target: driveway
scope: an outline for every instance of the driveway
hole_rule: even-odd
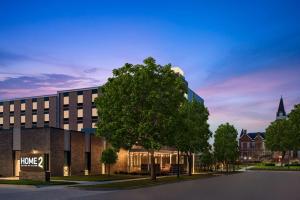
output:
[[[152,200],[169,199],[174,200],[178,199],[189,200],[195,199],[208,200],[217,200],[221,199],[236,200],[253,200],[257,199],[270,200],[280,200],[284,199],[293,200],[300,200],[300,172],[269,172],[248,171],[238,174],[213,178],[196,180],[170,184],[153,187],[130,190],[118,191],[88,191],[75,189],[71,189],[63,187],[29,188],[9,188],[0,186],[0,199],[20,199],[24,200],[31,199],[97,199],[117,200],[115,199],[130,200]]]

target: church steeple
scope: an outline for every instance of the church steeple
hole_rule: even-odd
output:
[[[285,119],[287,117],[286,114],[285,110],[282,96],[281,96],[279,105],[278,110],[276,115],[276,119]]]

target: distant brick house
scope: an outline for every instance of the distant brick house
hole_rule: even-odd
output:
[[[254,161],[261,161],[263,160],[272,158],[272,153],[272,152],[267,149],[265,145],[265,132],[256,132],[248,133],[246,132],[248,131],[243,129],[240,134],[239,140],[240,160],[249,162]],[[276,119],[285,119],[287,118],[282,97],[281,97],[276,115]],[[273,153],[273,158],[278,156],[278,152],[274,154]]]

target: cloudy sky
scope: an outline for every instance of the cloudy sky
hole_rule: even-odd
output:
[[[24,1],[2,0],[0,4],[0,99],[55,93],[59,90],[100,85],[111,75],[111,70],[121,66],[125,63],[141,63],[144,58],[152,56],[161,64],[171,63],[182,68],[185,72],[190,87],[203,97],[209,109],[211,129],[215,130],[220,123],[228,122],[234,124],[239,131],[243,128],[249,131],[264,131],[267,125],[274,120],[280,97],[283,96],[287,112],[291,110],[294,104],[300,103],[300,1],[242,1],[203,1],[154,1],[103,1],[36,1],[28,0]]]

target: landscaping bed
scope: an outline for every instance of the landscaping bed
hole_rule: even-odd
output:
[[[63,185],[73,185],[78,183],[72,182],[56,181],[45,182],[41,181],[29,180],[0,180],[0,184],[4,184],[19,185],[23,185],[40,186],[46,186]]]
[[[76,181],[111,181],[116,180],[133,179],[146,177],[148,176],[136,175],[126,175],[118,174],[114,174],[112,175],[96,175],[78,176],[67,176],[55,177],[51,177],[51,180],[59,180]]]

